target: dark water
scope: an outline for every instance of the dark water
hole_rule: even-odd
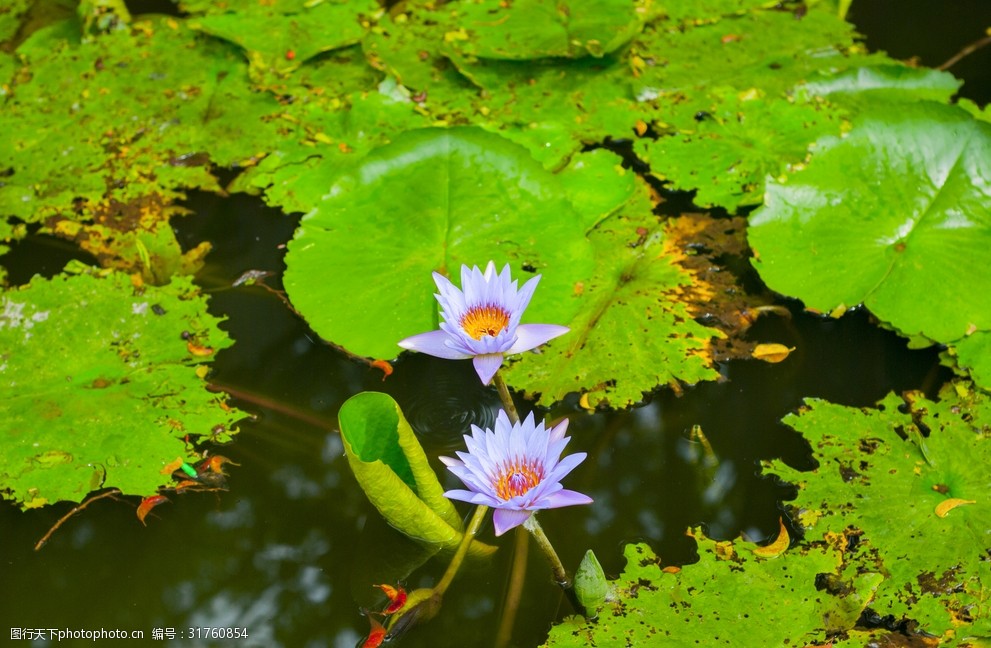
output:
[[[267,208],[254,198],[194,195],[189,204],[197,214],[176,222],[183,243],[212,240],[216,248],[199,280],[236,344],[218,355],[211,379],[236,396],[238,405],[256,416],[221,453],[242,465],[232,469],[229,493],[177,495],[141,527],[130,504],[105,499],[65,524],[40,553],[31,547],[71,505],[59,505],[25,513],[0,502],[0,638],[10,627],[131,630],[174,629],[178,635],[191,626],[247,628],[250,637],[223,645],[351,648],[368,630],[357,608],[382,604],[371,584],[390,580],[389,565],[415,552],[415,547],[383,524],[353,480],[334,429],[337,409],[349,395],[371,388],[395,395],[433,453],[448,452],[468,423],[490,422],[498,399],[477,384],[469,364],[418,357],[404,358],[384,383],[379,372],[347,359],[319,341],[272,293],[260,287],[228,288],[244,270],[272,270],[268,285],[279,288],[282,244],[291,237],[296,220]],[[780,456],[796,467],[811,468],[807,445],[779,420],[810,396],[852,405],[870,405],[890,390],[935,389],[944,378],[933,350],[909,351],[898,337],[875,326],[865,312],[854,312],[837,321],[810,317],[791,304],[794,317],[762,319],[749,334],[755,340],[781,342],[799,349],[784,363],[733,362],[721,367],[727,381],[688,388],[680,398],[662,389],[637,410],[589,415],[563,406],[552,415],[571,414],[572,451],[587,451],[590,457],[566,480],[569,487],[592,495],[595,505],[543,512],[540,521],[568,567],[574,569],[586,549],[593,548],[610,575],[622,570],[621,547],[625,542],[645,540],[671,565],[692,562],[695,547],[683,534],[688,526],[703,525],[710,536],[726,540],[743,532],[755,540],[772,536],[792,487],[757,473],[759,460]],[[492,560],[468,565],[450,589],[440,616],[404,637],[403,646],[490,646],[499,618],[511,554],[509,537]],[[517,646],[541,643],[551,622],[569,611],[552,584],[541,557],[533,551],[514,639]],[[51,238],[31,237],[2,260],[18,283],[36,272],[53,273],[78,253]],[[687,431],[700,424],[721,462],[714,475],[698,467]],[[428,586],[437,580],[447,563],[438,557],[414,571],[406,587]],[[893,2],[855,2],[852,18],[865,30],[876,8],[883,17]],[[973,38],[955,33],[940,40],[952,52]],[[217,645],[213,642],[175,639],[161,645]],[[910,10],[901,2],[892,17],[901,20]],[[899,51],[880,44],[899,57],[924,50]],[[887,37],[879,26],[872,45]],[[482,539],[494,541],[488,527]]]

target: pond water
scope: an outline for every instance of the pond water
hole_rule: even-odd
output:
[[[279,289],[283,249],[297,222],[249,197],[196,194],[188,202],[195,215],[175,222],[185,245],[210,239],[215,247],[198,279],[236,344],[218,355],[210,380],[235,396],[237,405],[254,414],[232,444],[217,450],[240,465],[231,469],[230,492],[180,495],[152,513],[145,528],[135,518],[133,504],[103,499],[63,525],[39,553],[31,548],[72,505],[62,504],[24,513],[0,502],[0,581],[3,585],[0,637],[7,627],[142,630],[148,639],[155,628],[188,633],[190,627],[246,627],[249,637],[224,646],[354,647],[369,630],[359,606],[380,607],[383,596],[371,584],[395,579],[389,567],[415,553],[415,547],[382,522],[352,478],[335,428],[337,410],[345,399],[362,390],[385,390],[399,401],[432,456],[452,452],[469,423],[490,424],[499,400],[479,385],[469,363],[404,357],[384,382],[381,372],[350,360],[323,343],[271,292],[259,286],[229,287],[245,270],[271,270],[268,285]],[[798,468],[812,468],[807,443],[779,420],[813,395],[846,405],[868,406],[891,390],[923,389],[932,395],[946,376],[934,350],[911,351],[898,336],[878,328],[862,310],[833,321],[803,314],[798,304],[786,303],[793,317],[763,317],[748,337],[798,348],[785,363],[729,362],[721,368],[725,381],[686,388],[681,397],[662,389],[630,411],[589,414],[567,402],[548,415],[571,415],[569,452],[586,451],[590,457],[566,480],[566,486],[591,495],[595,505],[543,512],[541,522],[570,570],[593,548],[609,576],[622,570],[621,546],[630,541],[647,541],[669,565],[693,561],[694,543],[684,535],[686,527],[702,525],[710,537],[763,540],[774,536],[792,487],[760,474],[759,460],[780,457]],[[492,559],[467,564],[449,591],[439,617],[402,638],[403,646],[489,646],[499,621],[512,553],[510,535]],[[543,641],[550,623],[569,612],[540,555],[531,551],[520,613],[513,634],[514,645],[533,646]],[[34,272],[53,274],[74,253],[52,239],[31,236],[3,259],[13,282],[24,281]],[[909,14],[905,3],[855,2],[851,18],[871,36],[868,42],[900,56],[923,54],[925,64],[939,64],[941,53],[887,45],[878,17]],[[688,431],[700,424],[720,462],[714,476],[700,468]],[[983,3],[955,2],[954,7],[974,7],[967,28],[937,39],[950,54],[980,35],[968,36]],[[413,571],[407,589],[436,583],[447,562],[437,557]],[[174,639],[165,645],[213,645],[217,642]],[[435,463],[447,486],[457,482]],[[976,99],[989,85],[971,84]],[[481,537],[493,542],[490,523]]]

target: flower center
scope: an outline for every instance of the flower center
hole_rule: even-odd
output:
[[[543,476],[540,467],[525,463],[513,463],[508,465],[500,474],[495,485],[496,494],[503,500],[507,500],[525,493],[541,482]]]
[[[461,328],[473,339],[479,340],[485,335],[494,337],[509,325],[510,314],[500,306],[488,305],[481,305],[470,308],[462,317],[460,321]]]

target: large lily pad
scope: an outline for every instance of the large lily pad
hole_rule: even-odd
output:
[[[827,312],[842,306],[866,305],[876,316],[908,336],[924,336],[941,343],[952,343],[976,331],[991,331],[991,301],[966,296],[991,294],[991,266],[985,262],[991,239],[991,182],[991,127],[957,108],[925,102],[881,106],[857,119],[851,132],[843,138],[827,137],[817,143],[817,151],[805,171],[769,183],[764,206],[752,216],[749,237],[756,254],[754,264],[771,289],[801,299],[811,308]]]
[[[811,473],[800,473],[777,461],[769,466],[775,473],[800,485],[796,506],[808,540],[838,540],[848,548],[849,572],[873,572],[884,576],[870,607],[879,614],[913,622],[910,627],[946,640],[979,637],[985,642],[991,639],[991,568],[987,559],[991,548],[991,502],[988,498],[991,488],[987,468],[991,460],[991,398],[962,383],[946,386],[936,402],[911,392],[904,398],[889,394],[875,409],[855,409],[812,399],[800,413],[784,419],[811,442],[820,467]]]
[[[432,296],[436,289],[431,278],[431,271],[457,275],[461,264],[484,266],[491,258],[500,266],[510,261],[518,278],[525,278],[524,266],[543,273],[538,295],[523,319],[549,323],[565,322],[576,310],[572,282],[588,273],[592,255],[581,224],[558,179],[533,160],[524,149],[498,136],[476,128],[418,130],[405,133],[392,144],[375,150],[348,172],[330,182],[323,200],[303,219],[287,255],[286,288],[293,303],[320,335],[360,355],[382,358],[396,357],[399,339],[438,327],[438,306]]]
[[[552,628],[546,646],[561,647],[658,645],[671,646],[723,645],[802,646],[824,641],[831,635],[854,626],[878,578],[853,578],[842,595],[830,595],[816,586],[822,576],[836,574],[842,558],[838,549],[825,544],[797,547],[776,558],[760,558],[758,548],[743,541],[717,542],[705,538],[698,529],[691,532],[699,544],[700,562],[672,570],[661,570],[660,561],[645,544],[626,545],[627,568],[614,584],[611,600],[601,607],[596,623],[573,617]]]
[[[205,301],[188,279],[177,279],[167,286],[135,288],[127,275],[113,274],[105,278],[83,275],[33,281],[24,288],[0,293],[0,387],[5,395],[0,401],[0,432],[5,450],[0,456],[0,492],[26,509],[63,500],[80,500],[91,490],[114,486],[126,494],[149,495],[171,480],[159,470],[177,457],[192,458],[183,437],[228,440],[239,413],[224,406],[224,397],[207,392],[202,376],[213,353],[231,343],[217,327],[219,320],[206,312]]]
[[[386,394],[375,392],[362,392],[352,397],[342,405],[339,414],[341,436],[350,466],[364,492],[388,523],[406,535],[436,550],[456,548],[461,541],[462,521],[450,500],[444,497],[442,487],[414,433],[394,400]],[[475,556],[491,553],[494,548],[474,541],[469,549]]]

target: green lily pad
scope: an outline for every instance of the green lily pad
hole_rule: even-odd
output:
[[[464,54],[490,59],[524,60],[551,57],[578,57],[588,55],[599,57],[615,50],[629,41],[643,26],[642,11],[634,0],[585,0],[578,2],[547,0],[517,0],[510,4],[498,0],[465,0],[459,3],[459,30],[447,33],[446,40]]]
[[[707,207],[717,205],[732,212],[742,205],[757,205],[763,200],[765,177],[777,175],[805,162],[810,145],[825,134],[840,134],[841,122],[837,112],[821,104],[802,104],[780,99],[767,99],[754,92],[744,93],[729,92],[726,96],[711,94],[711,102],[699,99],[691,106],[697,110],[694,127],[683,128],[655,140],[639,139],[634,148],[651,167],[651,173],[660,179],[670,181],[671,188],[683,190],[698,190],[694,203]]]
[[[233,424],[241,414],[224,406],[224,397],[207,392],[201,366],[231,341],[217,327],[219,320],[206,312],[206,302],[188,278],[176,279],[167,286],[135,288],[127,275],[116,273],[102,279],[89,275],[59,276],[51,280],[36,279],[23,288],[0,293],[0,385],[5,395],[0,402],[0,432],[5,450],[0,457],[0,491],[22,507],[31,508],[63,500],[81,501],[89,491],[114,486],[125,494],[148,496],[172,481],[159,470],[178,457],[193,460],[183,439],[211,438],[223,442],[233,433]]]
[[[850,99],[854,96],[864,100],[895,99],[900,94],[906,99],[939,101],[946,102],[957,92],[962,82],[946,71],[889,64],[852,68],[833,74],[822,71],[799,88],[799,94],[804,97],[815,96]]]
[[[461,519],[450,500],[443,496],[444,490],[430,466],[423,450],[395,401],[388,395],[376,392],[362,392],[348,399],[340,409],[339,416],[341,435],[349,464],[365,494],[389,524],[411,538],[438,550],[456,548],[463,537]],[[493,547],[473,541],[468,551],[476,555],[485,555],[494,551]]]
[[[645,544],[627,545],[624,552],[628,563],[622,575],[614,582],[611,597],[599,610],[598,621],[592,622],[573,616],[552,628],[545,647],[563,647],[656,645],[675,646],[740,646],[742,636],[748,646],[802,646],[825,641],[831,632],[852,628],[868,601],[879,577],[853,578],[841,596],[821,591],[816,585],[822,576],[835,574],[842,558],[838,550],[825,544],[795,547],[777,558],[763,558],[754,551],[758,548],[743,541],[716,542],[706,538],[696,529],[690,533],[699,543],[700,562],[670,571],[661,571],[660,560]]]
[[[800,473],[775,460],[767,468],[800,486],[796,505],[809,542],[823,538],[849,546],[849,572],[871,572],[885,575],[870,606],[877,614],[916,621],[918,630],[948,641],[977,637],[991,640],[991,570],[987,558],[991,548],[991,502],[987,467],[991,462],[991,398],[962,382],[946,386],[936,402],[915,393],[888,396],[874,409],[850,408],[811,398],[799,414],[787,416],[784,422],[801,432],[810,442],[820,467],[811,473]]]
[[[492,259],[499,266],[511,261],[517,278],[524,279],[523,265],[543,273],[537,296],[524,316],[524,321],[563,323],[574,313],[573,284],[591,266],[591,253],[580,222],[557,177],[543,169],[524,149],[502,138],[477,128],[412,130],[373,152],[328,185],[323,200],[304,217],[287,253],[285,283],[290,299],[319,335],[362,356],[393,358],[399,353],[398,340],[439,327],[432,271],[456,275],[462,264],[483,266]]]
[[[807,169],[768,183],[765,205],[750,217],[749,239],[755,252],[754,265],[771,289],[803,300],[809,308],[826,312],[863,303],[879,318],[907,336],[920,336],[950,344],[976,331],[991,331],[991,302],[984,299],[961,299],[961,295],[991,295],[991,267],[984,261],[991,241],[991,184],[991,126],[954,107],[924,102],[884,105],[855,119],[851,132],[842,138],[823,138]]]
[[[373,0],[331,0],[314,3],[291,0],[279,2],[254,2],[237,5],[231,11],[215,12],[193,20],[190,24],[192,28],[231,42],[245,50],[255,81],[262,80],[269,72],[285,76],[318,54],[357,43],[366,32],[361,19],[370,19],[381,10]]]

